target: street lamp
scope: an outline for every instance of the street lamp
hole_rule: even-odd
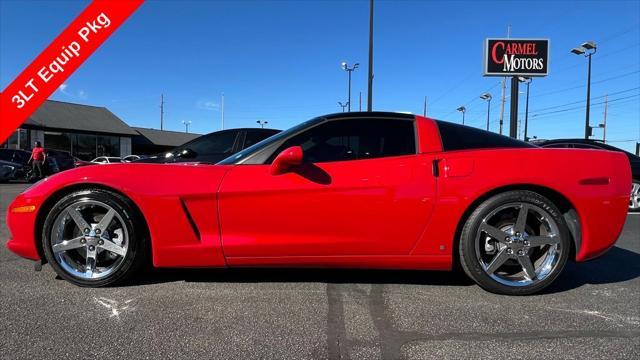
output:
[[[487,119],[486,130],[489,131],[490,121],[490,105],[492,97],[492,95],[488,92],[481,95],[480,98],[487,101],[488,106],[487,111]]]
[[[532,78],[528,77],[520,77],[517,79],[521,82],[522,82],[526,83],[527,87],[526,96],[525,115],[524,134],[524,140],[525,142],[529,140],[527,135],[528,127],[528,122],[529,96],[530,84],[532,80]]]
[[[268,124],[268,121],[257,120],[256,123],[257,123],[262,127],[260,128],[264,128],[265,125]]]
[[[359,63],[355,63],[350,69],[346,62],[342,62],[341,64],[341,68],[346,71],[348,72],[348,100],[347,104],[349,113],[351,110],[351,106],[350,108],[351,102],[351,80],[352,72],[359,67]]]
[[[585,126],[585,139],[588,139],[591,134],[590,119],[590,96],[591,74],[591,60],[592,55],[596,53],[597,49],[595,42],[591,41],[587,41],[580,46],[572,49],[571,52],[577,55],[583,55],[588,58],[588,68],[587,91],[586,107]]]
[[[348,102],[343,104],[342,102],[338,102],[339,106],[342,107],[342,112],[345,112],[345,108],[350,104]]]
[[[466,108],[463,106],[460,107],[456,109],[456,110],[462,113],[462,123],[464,126],[465,122],[465,118]]]
[[[192,122],[191,121],[187,121],[183,120],[182,123],[183,124],[185,125],[185,132],[188,133],[189,126]]]

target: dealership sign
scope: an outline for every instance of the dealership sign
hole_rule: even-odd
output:
[[[484,76],[546,76],[548,73],[549,49],[549,40],[545,39],[487,39],[485,43],[484,54]]]

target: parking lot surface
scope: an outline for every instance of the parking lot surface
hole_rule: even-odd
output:
[[[119,358],[152,359],[160,358],[315,359],[432,359],[497,358],[590,358],[623,359],[640,358],[640,215],[630,214],[617,245],[601,258],[582,264],[570,263],[555,284],[539,295],[523,297],[506,297],[486,292],[458,273],[399,271],[256,269],[226,270],[167,270],[150,272],[128,286],[97,289],[79,288],[59,279],[48,265],[40,272],[34,272],[33,263],[13,255],[3,246],[9,235],[4,221],[6,209],[10,202],[27,185],[17,184],[0,184],[0,238],[3,244],[0,250],[0,359],[65,358]]]

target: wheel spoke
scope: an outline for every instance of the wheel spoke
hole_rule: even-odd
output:
[[[65,251],[82,247],[84,245],[81,241],[85,237],[81,236],[76,238],[68,240],[64,240],[63,242],[56,244],[52,246],[52,251],[55,253],[62,252],[60,251]]]
[[[103,239],[102,238],[103,244],[99,244],[98,247],[124,257],[126,254],[126,250],[125,248],[120,246],[109,240]]]
[[[112,221],[115,215],[115,211],[113,209],[109,209],[107,212],[96,226],[97,230],[98,228],[103,233],[105,232]]]
[[[486,268],[487,273],[492,274],[510,258],[510,257],[509,253],[508,255],[505,249],[503,249],[493,258],[491,262]]]
[[[530,236],[525,239],[529,242],[531,247],[537,247],[547,245],[553,245],[558,244],[560,243],[560,239],[559,237],[554,235],[555,236]]]
[[[506,238],[506,237],[511,236],[510,235],[503,231],[484,222],[480,225],[480,230],[484,232],[491,237],[500,242],[504,242]]]
[[[526,204],[522,204],[520,209],[518,213],[518,216],[516,222],[514,226],[514,231],[523,234],[525,231],[526,224],[528,212],[528,205]]]
[[[91,226],[88,224],[79,211],[72,207],[71,207],[67,209],[67,213],[69,214],[81,231],[84,231],[84,229],[91,229]]]
[[[518,261],[522,267],[526,277],[530,280],[534,280],[536,276],[535,269],[528,255],[524,255],[522,256],[518,256]]]
[[[92,278],[95,271],[96,265],[96,257],[97,253],[95,248],[91,251],[88,246],[87,250],[86,263],[85,271],[85,275]]]

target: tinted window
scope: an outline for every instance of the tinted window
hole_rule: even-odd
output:
[[[443,147],[445,151],[472,149],[491,148],[534,148],[536,146],[508,137],[471,127],[465,126],[443,121],[436,121],[441,137]]]
[[[255,144],[259,142],[276,133],[278,132],[274,131],[252,130],[247,130],[245,138],[245,140],[243,148],[246,148]]]
[[[194,151],[198,155],[202,155],[226,153],[232,153],[237,133],[237,131],[223,131],[225,132],[220,132],[201,137],[194,141],[184,146],[184,148],[188,148]]]
[[[584,149],[600,149],[600,150],[604,149],[604,147],[594,146],[596,145],[585,144],[575,143],[571,145],[573,148]]]
[[[13,158],[12,153],[11,151],[3,150],[1,150],[0,153],[0,160],[8,161],[11,162]]]
[[[415,139],[413,122],[402,120],[372,119],[354,119],[346,120],[331,121],[310,129],[285,141],[274,153],[269,160],[270,163],[280,151],[292,146],[302,146],[305,162],[325,162],[366,159],[415,154]]]

